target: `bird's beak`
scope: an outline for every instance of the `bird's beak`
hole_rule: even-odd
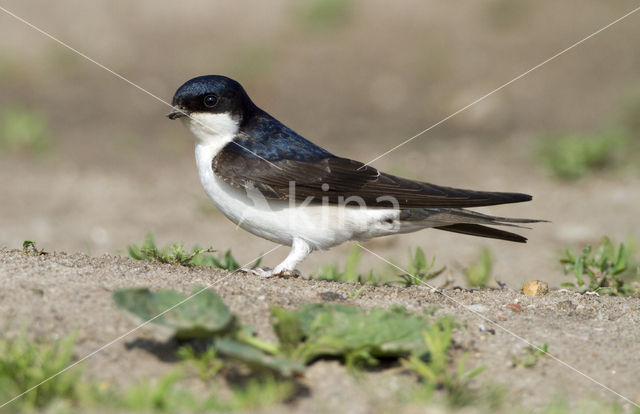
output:
[[[188,111],[187,113],[186,109],[181,106],[174,106],[174,110],[170,112],[170,113],[166,115],[168,118],[172,120],[187,116],[189,116]]]

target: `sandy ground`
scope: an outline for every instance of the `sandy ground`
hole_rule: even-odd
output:
[[[474,291],[451,289],[438,293],[416,286],[410,288],[365,286],[357,300],[348,298],[353,285],[332,282],[297,279],[263,279],[247,274],[155,264],[109,255],[92,258],[81,254],[53,253],[41,256],[30,256],[16,250],[1,249],[0,254],[0,272],[3,282],[0,304],[0,312],[11,333],[26,321],[31,335],[56,337],[78,331],[77,357],[82,357],[136,327],[132,320],[114,307],[110,292],[119,288],[138,286],[175,289],[184,293],[190,292],[194,285],[210,285],[245,322],[254,326],[260,338],[274,340],[268,318],[268,308],[275,305],[291,308],[307,303],[322,302],[348,303],[365,307],[386,307],[401,305],[414,312],[436,306],[439,314],[451,314],[465,326],[454,334],[455,343],[472,354],[468,366],[486,365],[487,369],[478,381],[504,385],[508,391],[508,399],[531,407],[548,403],[554,396],[563,395],[574,401],[592,398],[608,401],[617,399],[614,395],[584,377],[589,376],[626,397],[637,400],[640,396],[636,385],[639,380],[640,348],[640,299],[586,296],[564,291],[553,291],[542,297],[527,297],[514,288]],[[337,362],[318,362],[312,366],[301,381],[310,389],[310,395],[283,409],[300,412],[342,409],[346,412],[373,412],[382,408],[386,393],[369,386],[381,376],[391,384],[403,377],[398,369],[372,374],[366,381],[355,381]],[[160,375],[170,369],[171,364],[161,360],[145,346],[140,346],[141,339],[154,337],[153,329],[143,328],[131,333],[90,358],[82,365],[93,379],[126,384],[144,377]],[[535,345],[548,344],[550,353],[577,371],[547,357],[530,369],[512,367],[512,358],[524,355],[525,339]],[[516,313],[504,305],[519,303],[523,311]]]

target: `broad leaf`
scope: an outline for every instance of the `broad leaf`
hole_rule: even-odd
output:
[[[343,305],[332,305],[314,304],[304,306],[297,310],[290,311],[279,308],[272,309],[272,315],[275,319],[274,328],[281,342],[292,355],[303,362],[308,363],[321,356],[334,356],[346,358],[347,362],[360,362],[375,363],[377,357],[396,357],[405,356],[411,353],[423,354],[427,351],[421,332],[430,325],[426,320],[409,314],[402,309],[387,310],[375,308],[367,312],[361,308]]]
[[[194,296],[185,301],[186,297],[177,292],[168,290],[161,290],[153,292],[146,288],[125,289],[114,292],[113,297],[117,306],[126,310],[146,321],[158,316],[153,322],[163,325],[173,329],[173,337],[177,339],[189,339],[213,337],[235,328],[235,319],[218,295],[210,290],[205,290],[201,287],[195,287],[193,291]]]

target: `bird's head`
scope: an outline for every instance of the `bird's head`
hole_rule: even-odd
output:
[[[181,85],[174,95],[172,102],[174,110],[167,115],[171,119],[182,119],[198,139],[202,140],[204,136],[213,135],[228,135],[236,132],[244,118],[256,108],[242,86],[236,81],[227,77],[218,75],[208,75],[194,78]]]
[[[218,75],[208,75],[194,78],[183,84],[175,93],[172,102],[174,110],[167,115],[170,119],[175,119],[196,114],[207,113],[216,114],[225,113],[235,117],[241,117],[246,109],[253,105],[250,99],[242,86],[236,81],[227,77]]]

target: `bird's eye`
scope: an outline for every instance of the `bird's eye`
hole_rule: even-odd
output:
[[[206,107],[211,108],[215,106],[218,102],[218,97],[215,95],[208,95],[204,97],[204,104]]]

